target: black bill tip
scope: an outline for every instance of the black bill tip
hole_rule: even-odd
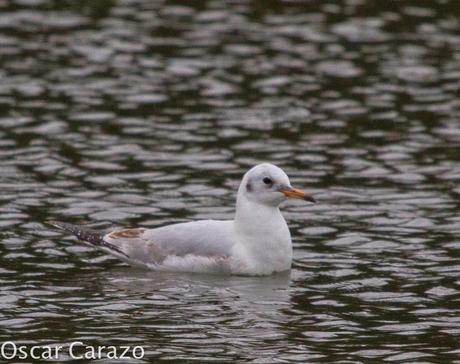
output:
[[[309,195],[305,195],[303,199],[310,202],[315,203],[317,202],[313,197]]]

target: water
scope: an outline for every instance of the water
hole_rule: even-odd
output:
[[[77,340],[89,345],[142,345],[146,352],[144,359],[124,362],[147,363],[162,360],[207,362],[302,363],[460,363],[460,133],[458,88],[460,80],[460,27],[457,1],[368,2],[359,0],[312,2],[197,1],[192,3],[151,1],[71,1],[17,0],[0,2],[0,235],[0,343],[10,339],[21,345],[67,345]],[[260,278],[167,274],[137,270],[78,243],[66,235],[48,229],[44,222],[47,218],[87,224],[100,229],[141,225],[149,227],[204,218],[232,219],[237,184],[245,170],[260,161],[270,161],[286,169],[293,184],[315,194],[317,205],[289,202],[282,207],[293,236],[295,260],[291,274]]]

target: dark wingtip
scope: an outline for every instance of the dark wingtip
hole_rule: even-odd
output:
[[[103,236],[100,232],[80,226],[70,224],[51,220],[47,220],[45,223],[52,226],[57,228],[68,232],[76,236],[80,240],[93,245],[100,248],[106,248],[111,250],[129,259],[129,256],[119,248],[119,247],[105,241],[104,242]]]

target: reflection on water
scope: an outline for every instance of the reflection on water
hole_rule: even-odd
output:
[[[243,277],[229,277],[216,275],[159,273],[131,269],[128,275],[126,269],[116,269],[100,274],[97,280],[82,278],[86,293],[100,298],[89,298],[92,302],[90,310],[97,319],[91,318],[89,331],[102,327],[106,334],[117,338],[120,342],[132,336],[132,326],[143,327],[139,335],[147,346],[145,350],[153,352],[167,343],[174,354],[170,353],[168,357],[187,359],[188,353],[184,350],[184,346],[193,352],[211,355],[223,351],[212,346],[218,343],[224,346],[226,350],[231,351],[246,342],[256,344],[261,338],[277,346],[277,340],[287,337],[282,325],[289,316],[282,312],[290,307],[289,296],[290,274],[281,274],[263,278]],[[234,336],[235,330],[239,330],[238,337]],[[84,308],[88,311],[88,300]],[[127,321],[132,324],[126,326]]]
[[[457,1],[378,3],[352,0],[290,3],[225,2],[165,3],[140,0],[55,2],[14,0],[0,2],[0,223],[1,230],[0,259],[0,342],[11,340],[26,344],[67,344],[78,339],[92,345],[143,345],[147,350],[146,363],[161,359],[179,361],[277,362],[326,363],[337,362],[456,363],[460,356],[460,266],[459,261],[460,131],[458,98],[460,43]],[[261,161],[270,161],[286,169],[294,185],[304,187],[320,201],[314,207],[290,202],[283,209],[294,238],[294,266],[290,275],[256,278],[154,273],[133,269],[44,226],[44,220],[58,219],[102,228],[141,225],[149,227],[204,218],[232,219],[235,191],[246,168]]]

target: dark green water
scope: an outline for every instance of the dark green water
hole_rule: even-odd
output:
[[[20,345],[67,345],[77,340],[93,345],[142,345],[146,352],[144,359],[123,362],[149,363],[161,360],[206,362],[303,363],[460,363],[460,7],[458,1],[308,1],[304,2],[250,1],[82,1],[0,0],[0,342],[11,340]],[[102,228],[136,226],[156,227],[167,223],[205,218],[232,218],[236,188],[243,173],[252,165],[267,160],[287,170],[293,184],[314,193],[319,202],[314,206],[292,202],[283,207],[293,235],[295,261],[291,275],[255,278],[156,273],[133,269],[44,226],[44,220],[55,219]]]

